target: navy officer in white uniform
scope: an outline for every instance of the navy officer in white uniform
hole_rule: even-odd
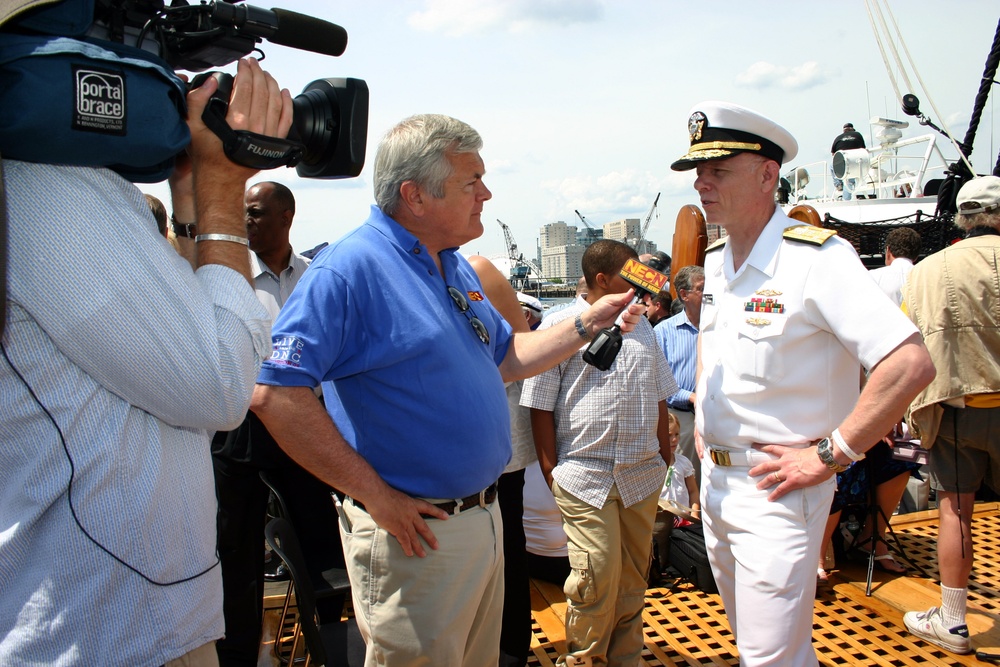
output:
[[[835,485],[834,475],[887,434],[912,397],[934,377],[933,365],[916,329],[869,278],[853,247],[832,232],[791,221],[774,202],[781,164],[794,158],[798,144],[788,131],[754,111],[730,103],[704,102],[692,108],[688,123],[690,151],[671,165],[675,171],[697,169],[696,188],[708,223],[721,225],[729,235],[708,250],[700,329],[695,438],[702,461],[702,511],[710,560],[739,649],[741,665],[817,666],[811,640],[816,578],[815,567]],[[862,368],[871,372],[863,389],[859,389]]]

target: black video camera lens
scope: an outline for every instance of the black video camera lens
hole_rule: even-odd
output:
[[[288,138],[305,145],[305,153],[296,168],[298,175],[307,178],[330,178],[353,177],[359,175],[364,165],[366,150],[369,91],[364,80],[349,78],[328,78],[314,81],[306,86],[302,94],[293,99],[293,124]]]
[[[223,141],[228,156],[235,162],[259,169],[267,169],[279,166],[295,166],[299,176],[306,178],[336,179],[359,176],[364,164],[366,151],[369,91],[364,80],[349,78],[333,78],[321,79],[308,84],[302,93],[293,99],[293,122],[286,140],[271,139],[244,132],[235,132],[224,122],[234,81],[231,75],[219,72],[206,72],[196,76],[189,85],[190,90],[199,87],[211,75],[219,81],[219,86],[202,116],[204,121]],[[257,160],[255,155],[270,153],[267,163]]]

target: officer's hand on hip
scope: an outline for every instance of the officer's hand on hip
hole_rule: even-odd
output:
[[[816,485],[830,478],[834,473],[824,465],[818,456],[815,446],[801,448],[755,443],[754,448],[780,458],[759,464],[748,471],[751,477],[761,477],[756,486],[759,490],[772,489],[768,497],[768,501],[775,501],[791,491]]]

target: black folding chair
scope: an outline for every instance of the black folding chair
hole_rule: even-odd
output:
[[[295,593],[299,630],[295,635],[291,651],[293,657],[297,654],[300,637],[304,639],[306,651],[305,667],[311,664],[329,667],[354,667],[363,665],[365,657],[365,646],[355,619],[318,624],[316,614],[317,594],[307,573],[298,539],[290,523],[285,518],[273,518],[265,528],[265,539],[275,554],[279,556],[289,570]],[[350,585],[345,570],[323,572],[330,585],[328,595],[339,594],[349,591]],[[331,578],[339,577],[339,573],[343,573],[343,581],[327,579],[327,572],[331,573]]]
[[[340,568],[331,568],[321,573],[322,582],[311,581],[297,536],[291,531],[291,535],[295,540],[295,550],[299,557],[299,571],[304,578],[298,580],[308,587],[313,601],[311,614],[315,615],[315,602],[336,596],[347,597],[350,593],[350,584],[346,569]],[[277,504],[279,517],[288,522],[288,530],[294,531],[291,524],[291,515],[280,489],[267,472],[262,470],[259,474],[260,478],[270,490]],[[287,638],[277,637],[274,646],[274,653],[281,663],[288,662],[288,654],[294,659],[303,629],[297,624],[291,635],[292,646],[290,652],[286,653]],[[297,601],[300,593],[293,585],[296,581],[296,574],[292,572],[290,563],[275,550],[285,563],[292,575],[288,585],[278,626],[280,630],[285,628],[291,605],[293,587]],[[331,628],[337,625],[338,619],[329,619]],[[301,615],[301,603],[298,607]]]

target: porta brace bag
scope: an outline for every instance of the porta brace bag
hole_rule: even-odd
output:
[[[174,156],[186,148],[191,137],[186,122],[186,85],[163,60],[148,52],[125,45],[100,40],[88,41],[61,37],[0,33],[0,122],[0,152],[6,158],[45,163],[108,167],[133,182],[156,182],[166,179],[173,167]]]

